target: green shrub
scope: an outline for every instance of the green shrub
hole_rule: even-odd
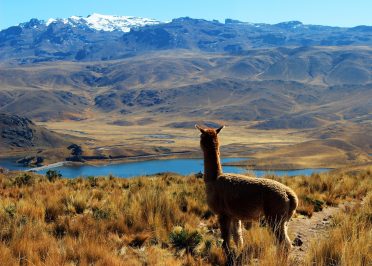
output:
[[[325,203],[324,201],[316,199],[311,198],[307,196],[305,196],[304,201],[309,203],[313,205],[314,207],[314,211],[317,212],[322,211],[324,207]]]
[[[14,181],[14,184],[18,186],[25,186],[23,185],[27,186],[32,185],[34,182],[34,178],[30,175],[26,173],[23,174],[18,176],[17,176]]]
[[[4,209],[5,213],[11,218],[13,218],[15,216],[16,212],[16,206],[12,204],[11,205],[5,206]]]
[[[202,235],[197,231],[189,231],[181,227],[175,227],[173,231],[170,233],[169,237],[171,245],[178,250],[180,250],[185,249],[186,253],[194,253],[195,249],[200,243],[202,239]]]
[[[48,181],[53,182],[61,178],[62,176],[58,171],[54,170],[48,170],[46,173],[46,179],[47,177]]]
[[[105,208],[102,208],[94,207],[92,208],[93,216],[96,220],[109,219],[111,215],[111,211],[109,209]]]

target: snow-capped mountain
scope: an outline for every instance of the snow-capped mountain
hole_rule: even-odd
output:
[[[371,47],[372,43],[372,26],[359,26],[351,28],[335,27],[316,25],[305,25],[298,21],[285,22],[272,25],[261,23],[248,23],[226,18],[225,23],[214,20],[194,19],[187,17],[173,19],[169,22],[162,22],[155,20],[135,17],[93,14],[87,17],[80,17],[74,16],[64,19],[50,19],[45,21],[34,18],[27,22],[0,31],[0,61],[15,61],[24,64],[61,60],[91,61],[121,59],[147,52],[181,49],[195,51],[238,54],[244,54],[254,48],[297,47],[324,46],[347,46],[354,45]]]
[[[94,13],[86,17],[74,16],[63,19],[56,19],[52,18],[46,21],[46,25],[48,26],[53,23],[61,22],[73,26],[86,26],[93,29],[100,31],[116,31],[129,32],[131,28],[135,28],[142,27],[148,25],[154,25],[162,23],[157,20],[153,19],[136,17],[130,16],[123,16],[105,15]]]

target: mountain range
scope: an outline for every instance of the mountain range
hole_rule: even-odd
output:
[[[50,19],[46,21],[32,19],[28,22],[2,30],[0,34],[0,61],[13,62],[24,64],[58,60],[81,61],[97,61],[119,59],[135,56],[142,53],[152,51],[181,49],[198,52],[219,53],[224,53],[236,55],[249,55],[252,49],[279,47],[344,46],[370,46],[372,42],[372,26],[359,26],[351,28],[323,26],[317,25],[305,25],[298,21],[285,22],[272,25],[261,23],[246,23],[230,19],[226,19],[224,23],[199,19],[183,18],[178,18],[166,23],[151,19],[93,14],[85,18],[75,16],[65,19]]]
[[[372,80],[372,26],[362,26],[349,28],[312,25],[305,25],[297,21],[285,22],[273,25],[249,23],[228,19],[223,23],[199,19],[179,18],[167,23],[149,19],[94,14],[86,18],[76,17],[43,21],[35,19],[0,31],[0,111],[25,115],[37,121],[68,119],[86,119],[86,110],[119,115],[129,121],[131,115],[156,116],[182,116],[186,118],[202,116],[208,119],[239,121],[258,121],[254,127],[264,129],[287,128],[315,128],[344,120],[361,123],[371,122],[372,116]]]

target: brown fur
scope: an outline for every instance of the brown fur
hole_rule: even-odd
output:
[[[204,180],[206,185],[207,203],[211,210],[218,215],[222,237],[224,241],[223,246],[226,254],[229,254],[230,246],[229,244],[232,233],[236,245],[243,245],[241,224],[241,220],[253,221],[265,216],[265,220],[274,233],[280,247],[284,247],[287,252],[291,247],[291,243],[287,233],[287,223],[296,210],[298,203],[297,195],[288,187],[276,181],[269,179],[252,177],[238,174],[223,174],[220,160],[219,143],[217,135],[223,127],[216,130],[208,128],[204,129],[196,125],[196,127],[202,132],[200,142],[204,155]]]

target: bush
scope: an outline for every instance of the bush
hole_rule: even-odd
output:
[[[98,183],[98,178],[94,176],[88,176],[87,179],[89,182],[91,187],[97,187]]]
[[[46,179],[47,177],[48,181],[53,182],[61,178],[62,176],[58,171],[54,170],[48,170],[46,173]]]
[[[92,208],[93,216],[96,220],[106,219],[109,219],[111,215],[111,211],[109,209],[103,208],[94,207]]]
[[[23,174],[18,176],[17,176],[14,181],[14,184],[20,187],[20,186],[24,186],[24,185],[28,186],[33,184],[34,182],[34,180],[32,176],[26,173]]]
[[[46,205],[45,210],[44,219],[46,223],[51,223],[56,221],[59,216],[63,214],[63,208],[58,203],[54,202],[48,202]]]
[[[325,202],[321,200],[317,199],[314,199],[307,196],[305,196],[304,201],[313,205],[314,207],[314,211],[317,212],[322,211],[325,204]]]
[[[15,216],[16,212],[16,206],[14,205],[7,205],[9,206],[5,206],[4,209],[4,210],[9,217],[12,218]]]
[[[53,234],[55,237],[60,239],[64,237],[67,233],[67,229],[66,224],[62,223],[56,223],[54,226],[53,230]]]
[[[180,250],[185,249],[186,253],[194,253],[195,249],[200,243],[202,239],[202,235],[197,231],[189,231],[181,227],[175,227],[171,233],[170,233],[169,237],[171,245],[178,250]]]
[[[86,208],[87,206],[86,202],[81,199],[75,199],[72,203],[73,207],[74,205],[75,211],[78,214],[82,214]]]

